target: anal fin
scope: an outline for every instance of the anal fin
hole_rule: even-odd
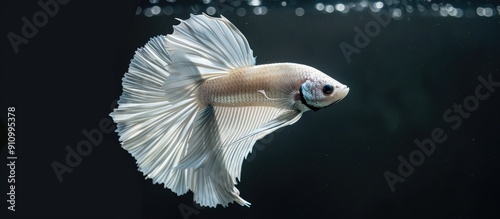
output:
[[[189,169],[193,175],[189,177],[188,186],[195,194],[195,201],[199,203],[203,206],[213,206],[212,203],[218,203],[224,206],[233,201],[246,206],[251,204],[239,197],[239,192],[236,188],[237,181],[241,176],[241,170],[243,161],[251,151],[256,141],[268,134],[282,127],[295,123],[301,116],[300,112],[292,110],[287,110],[275,107],[215,107],[210,106],[200,111],[194,123],[194,128],[187,151],[186,156],[181,159],[176,169]]]

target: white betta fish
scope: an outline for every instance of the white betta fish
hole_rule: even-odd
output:
[[[140,171],[155,183],[163,184],[179,195],[184,194],[191,190],[194,194],[194,200],[202,206],[214,207],[219,204],[226,206],[234,201],[245,206],[251,205],[239,196],[240,192],[235,186],[239,180],[243,161],[251,151],[255,142],[278,129],[296,123],[304,112],[311,110],[315,111],[338,102],[347,95],[349,88],[316,69],[305,65],[289,63],[283,63],[256,65],[253,53],[244,35],[226,17],[215,18],[204,15],[193,15],[176,26],[171,35],[153,37],[144,47],[137,50],[123,79],[123,93],[119,101],[119,106],[110,115],[117,124],[117,132],[122,145],[136,160]]]

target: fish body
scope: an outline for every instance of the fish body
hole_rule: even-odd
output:
[[[311,109],[306,104],[302,103],[301,94],[301,85],[308,81],[321,81],[320,87],[324,84],[331,84],[342,91],[331,97],[340,100],[349,92],[347,87],[321,73],[320,71],[309,66],[292,63],[276,63],[274,64],[269,64],[238,68],[230,71],[228,75],[208,80],[202,83],[198,91],[198,98],[201,103],[217,106],[235,107],[254,106],[269,106],[280,107],[303,112]]]
[[[170,35],[152,38],[144,47],[137,50],[123,79],[123,93],[119,101],[119,106],[110,115],[117,124],[117,132],[122,145],[136,160],[140,171],[154,182],[163,185],[179,195],[192,191],[196,202],[203,206],[213,207],[234,202],[246,206],[251,204],[239,196],[240,192],[235,187],[241,176],[242,162],[251,151],[255,142],[278,129],[295,123],[304,112],[311,110],[315,111],[338,102],[347,95],[349,88],[313,67],[292,63],[283,63],[255,65],[255,59],[246,39],[240,31],[224,17],[215,18],[204,15],[192,15],[189,19],[181,21]]]

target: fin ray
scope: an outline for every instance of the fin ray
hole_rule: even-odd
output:
[[[171,35],[154,37],[143,47],[137,50],[123,79],[123,93],[118,102],[119,106],[110,115],[117,124],[117,132],[122,145],[136,160],[139,170],[155,183],[160,183],[179,195],[192,189],[195,201],[203,206],[214,207],[219,204],[225,206],[229,203],[235,201],[242,205],[251,205],[239,196],[239,191],[234,187],[235,181],[233,176],[240,172],[230,173],[225,156],[217,157],[218,152],[232,141],[225,133],[231,125],[229,121],[221,121],[217,112],[222,110],[199,103],[195,94],[199,85],[208,79],[227,75],[231,69],[255,65],[255,59],[246,39],[240,31],[224,17],[214,18],[204,15],[193,15],[189,18],[174,27],[174,31]],[[238,131],[238,135],[243,135],[259,124],[255,123]],[[225,124],[221,130],[219,122]],[[217,171],[213,167],[217,167],[222,171]],[[215,157],[219,160],[208,160]],[[232,115],[236,119],[240,117],[236,115]]]
[[[239,196],[239,192],[234,186],[241,177],[241,170],[243,161],[251,151],[255,142],[265,136],[282,127],[295,123],[300,118],[301,113],[297,111],[274,107],[216,107],[209,106],[200,113],[195,126],[196,127],[190,140],[190,146],[186,156],[181,159],[176,169],[189,169],[195,171],[198,177],[188,182],[189,188],[195,191],[195,201],[201,204],[210,206],[209,203],[216,202],[225,206],[230,202],[235,201],[242,205],[251,205]]]

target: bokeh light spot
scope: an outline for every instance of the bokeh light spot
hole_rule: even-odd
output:
[[[298,16],[303,16],[305,13],[304,9],[300,7],[299,7],[295,10],[295,14]]]

